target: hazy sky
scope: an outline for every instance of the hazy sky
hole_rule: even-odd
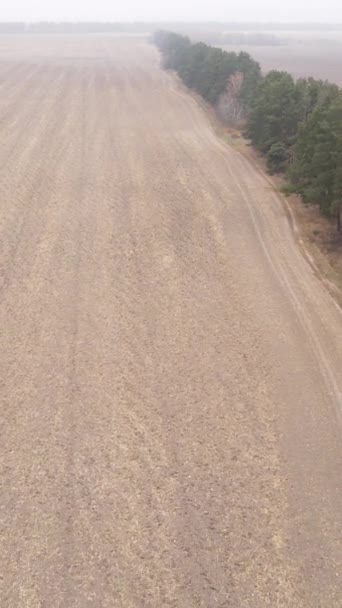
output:
[[[113,21],[126,20],[189,20],[196,21],[211,20],[240,21],[305,21],[342,22],[342,0],[286,0],[282,2],[277,0],[146,0],[1,0],[0,15],[0,21],[13,20],[92,20],[109,20]]]

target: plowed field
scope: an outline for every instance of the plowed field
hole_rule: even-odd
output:
[[[143,41],[102,36],[12,37],[0,38],[0,327],[1,331],[0,484],[0,604],[2,608],[339,608],[342,595],[341,387],[342,383],[342,315],[300,252],[281,202],[264,176],[243,156],[219,142],[203,109],[179,87],[173,76],[161,71],[156,50]]]

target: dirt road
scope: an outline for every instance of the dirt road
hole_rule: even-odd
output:
[[[2,608],[324,608],[341,607],[342,593],[341,389],[342,385],[342,315],[299,252],[281,204],[265,179],[247,160],[218,141],[202,108],[159,68],[157,52],[145,42],[104,37],[14,37],[0,38],[0,226],[1,251],[0,568],[0,604]]]

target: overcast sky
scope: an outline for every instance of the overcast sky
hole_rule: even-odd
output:
[[[1,0],[0,13],[0,21],[13,20],[97,20],[118,21],[181,20],[202,21],[206,20],[231,21],[283,21],[287,22],[302,21],[342,22],[342,0],[267,0],[89,0]]]

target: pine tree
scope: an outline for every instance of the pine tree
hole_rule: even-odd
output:
[[[256,96],[249,118],[247,125],[247,133],[253,144],[266,155],[274,145],[283,146],[287,151],[292,146],[295,140],[300,118],[300,112],[298,106],[296,95],[296,87],[293,78],[286,72],[271,71],[264,79],[258,89]]]

